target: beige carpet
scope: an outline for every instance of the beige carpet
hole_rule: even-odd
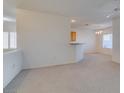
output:
[[[118,64],[111,62],[111,57],[106,55],[98,54],[88,54],[90,55],[86,55],[84,60],[82,62],[74,64],[64,65],[60,66],[56,66],[44,68],[29,70],[25,70],[20,73],[4,90],[4,93],[119,93],[120,83],[120,77],[119,64]]]

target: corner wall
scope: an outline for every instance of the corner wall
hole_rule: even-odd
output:
[[[112,61],[117,62],[115,63],[120,63],[120,16],[117,16],[113,18],[113,46],[112,55],[113,53],[112,57]]]
[[[74,49],[75,48],[70,45],[69,46],[70,34],[70,21],[68,17],[61,16],[44,13],[36,12],[27,10],[19,9],[17,11],[17,27],[18,43],[18,47],[22,49],[23,50],[24,58],[24,63],[23,68],[25,69],[32,68],[36,68],[46,66],[57,65],[62,64],[66,64],[75,62],[75,58]]]

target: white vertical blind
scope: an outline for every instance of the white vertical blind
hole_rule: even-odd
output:
[[[17,41],[16,36],[16,32],[10,32],[10,48],[16,48],[17,47],[16,44],[16,39]]]
[[[9,38],[7,37],[9,37],[9,33],[7,32],[3,32],[3,47],[4,49],[8,49],[8,42]]]
[[[103,34],[103,48],[112,48],[112,34]]]
[[[3,48],[6,49],[13,49],[17,48],[17,37],[16,32],[3,32]]]

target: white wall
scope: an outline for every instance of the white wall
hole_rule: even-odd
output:
[[[112,33],[112,27],[110,27],[105,29],[99,30],[97,31],[102,31],[104,32],[100,35],[96,35],[96,41],[97,43],[96,44],[97,52],[104,53],[102,54],[112,55],[112,49],[107,48],[103,48],[102,45],[103,41],[102,43],[103,34],[106,33]]]
[[[76,31],[77,33],[77,41],[75,42],[79,42],[87,44],[85,45],[83,45],[84,51],[84,53],[92,53],[96,52],[96,41],[95,32],[93,30],[85,29],[78,28],[76,29],[71,29],[71,31]]]
[[[63,16],[59,16],[50,14],[44,13],[35,12],[26,10],[18,9],[17,12],[17,27],[18,43],[18,47],[21,48],[22,48],[24,55],[24,66],[23,64],[24,69],[30,68],[34,68],[38,67],[54,65],[65,64],[75,62],[74,56],[74,49],[70,44],[69,46],[70,34],[70,22],[69,18]]]
[[[10,22],[4,21],[3,26],[3,31],[6,32],[16,32],[16,22]]]
[[[22,55],[20,50],[14,50],[12,51],[5,51],[3,54],[3,87],[6,87],[14,78],[22,69]]]
[[[113,48],[112,52],[113,56],[112,54],[112,60],[115,62],[120,63],[120,16],[117,16],[113,18]]]

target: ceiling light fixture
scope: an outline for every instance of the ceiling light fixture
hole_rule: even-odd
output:
[[[105,17],[109,18],[111,16],[109,15]]]
[[[96,33],[95,31],[96,35],[100,35],[104,32],[102,31],[97,31]]]
[[[101,35],[103,32],[103,31],[99,31]]]
[[[77,21],[73,19],[72,18],[71,22],[74,23]]]

